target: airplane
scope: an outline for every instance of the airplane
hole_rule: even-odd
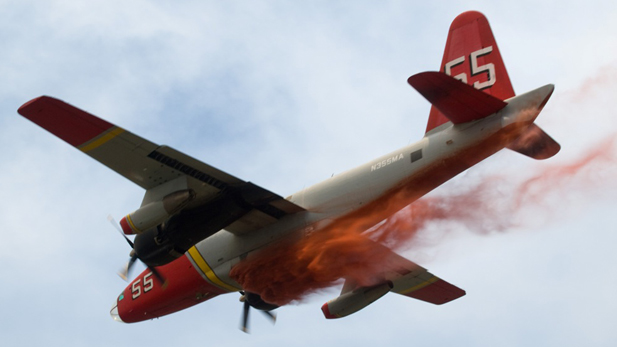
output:
[[[138,259],[148,267],[129,283],[117,298],[110,312],[113,320],[128,323],[150,320],[179,311],[226,293],[239,292],[243,303],[242,330],[247,331],[249,309],[256,308],[275,318],[270,312],[281,305],[259,285],[268,279],[258,276],[271,270],[286,271],[285,265],[262,256],[290,248],[315,234],[327,240],[335,228],[346,228],[361,217],[363,230],[371,228],[472,166],[506,148],[535,159],[547,159],[558,153],[561,147],[534,122],[554,91],[554,85],[550,84],[517,96],[514,91],[488,21],[481,12],[469,11],[458,15],[451,24],[439,71],[422,72],[409,77],[408,83],[432,104],[424,137],[418,142],[399,149],[284,198],[259,186],[226,173],[170,147],[156,144],[60,100],[46,96],[36,98],[19,107],[18,113],[143,188],[145,193],[141,206],[121,219],[118,225],[131,248],[130,259],[121,275],[125,277]],[[345,317],[362,309],[390,292],[440,305],[464,296],[465,291],[434,275],[419,265],[399,255],[384,245],[360,234],[369,250],[379,250],[381,259],[368,259],[378,265],[369,274],[341,274],[342,291],[340,295],[321,306],[326,319]],[[294,282],[294,273],[288,273],[286,278]],[[263,271],[251,271],[257,263]],[[133,242],[126,235],[136,235]],[[249,270],[239,275],[240,268]]]

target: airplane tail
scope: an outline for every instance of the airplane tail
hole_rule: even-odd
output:
[[[461,14],[455,18],[450,27],[442,61],[439,71],[451,76],[497,99],[504,100],[515,96],[512,86],[499,50],[487,19],[481,12],[469,11]],[[434,106],[430,110],[426,133],[450,120]]]
[[[507,71],[488,21],[482,13],[475,11],[468,11],[457,16],[451,24],[441,65],[439,71],[474,88],[454,83],[442,74],[426,72],[415,75],[409,78],[408,82],[432,103],[426,130],[427,134],[442,125],[450,121],[456,124],[479,119],[498,111],[508,105],[503,101],[515,96]],[[559,144],[535,124],[531,124],[521,136],[505,147],[535,159],[545,159],[551,157],[561,150]]]

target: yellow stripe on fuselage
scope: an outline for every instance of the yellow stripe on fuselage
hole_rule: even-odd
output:
[[[223,289],[234,292],[241,290],[232,286],[226,283],[219,279],[196,248],[195,245],[189,249],[188,253],[191,257],[195,263],[201,270],[210,282],[215,285]]]
[[[125,131],[124,129],[117,127],[110,131],[103,134],[89,142],[79,147],[82,152],[87,152],[99,147],[120,134]]]
[[[399,292],[397,293],[405,295],[425,287],[439,280],[439,278],[435,276],[433,276],[433,277],[426,281],[416,285],[412,287]]]

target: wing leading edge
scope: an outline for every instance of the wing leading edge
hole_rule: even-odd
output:
[[[167,146],[160,146],[60,100],[46,96],[41,96],[26,103],[18,109],[18,113],[148,191],[153,191],[159,186],[185,176],[187,181],[188,188],[193,189],[197,195],[190,208],[224,195],[232,196],[234,200],[246,207],[249,212],[225,229],[238,233],[245,233],[256,230],[276,221],[286,215],[305,210],[303,208],[277,195],[250,182],[244,181]]]

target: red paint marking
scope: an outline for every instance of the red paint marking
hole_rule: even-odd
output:
[[[213,286],[204,280],[185,255],[166,265],[156,268],[167,282],[165,289],[153,275],[149,276],[148,281],[153,281],[149,291],[144,290],[151,285],[144,283],[144,277],[151,272],[147,269],[131,282],[122,293],[123,299],[118,301],[118,312],[123,322],[130,323],[152,319],[179,311],[210,299],[214,297],[227,292]],[[132,289],[135,282],[140,292],[139,296],[134,299]]]
[[[489,46],[493,46],[492,53],[478,57],[478,64],[481,65],[492,62],[495,66],[495,72],[498,82],[490,88],[483,90],[485,92],[497,98],[504,100],[515,96],[512,86],[495,39],[487,19],[482,13],[474,11],[469,11],[463,13],[456,17],[451,25],[442,63],[439,71],[443,71],[445,63],[462,56],[466,56],[466,62],[452,69],[452,76],[464,71],[467,72],[469,78],[468,85],[478,81],[487,79],[484,73],[474,76],[471,75],[469,59],[470,53]],[[459,66],[462,70],[456,70]]]
[[[18,113],[65,141],[71,145],[77,147],[98,136],[115,125],[57,99],[46,96],[41,96],[26,103],[18,109]]]
[[[325,303],[321,308],[322,311],[326,319],[335,319],[339,318],[338,316],[334,315],[331,314],[329,310],[328,303]]]
[[[484,15],[475,11],[469,11],[461,14],[455,18],[450,27],[442,61],[439,71],[445,72],[445,64],[463,56],[465,61],[452,67],[451,73],[452,77],[465,72],[467,78],[467,84],[473,85],[475,81],[483,81],[487,79],[486,72],[475,75],[471,74],[470,59],[471,53],[490,46],[494,47],[489,54],[476,57],[479,66],[491,63],[494,64],[496,81],[494,85],[482,91],[502,100],[515,96],[511,83],[488,21]],[[427,132],[449,121],[437,108],[432,107],[430,113],[426,131]]]
[[[123,217],[120,221],[120,223],[122,230],[126,235],[130,235],[134,234],[134,232],[132,228],[130,226],[127,220],[127,217]]]
[[[455,124],[465,123],[483,118],[495,113],[508,105],[501,100],[452,78],[442,73],[434,72],[424,72],[412,76],[408,79],[408,83],[421,93],[428,101],[444,115]]]
[[[465,295],[465,291],[443,280],[440,279],[435,282],[428,285],[422,288],[405,295],[413,298],[439,305],[443,304],[461,297]]]

